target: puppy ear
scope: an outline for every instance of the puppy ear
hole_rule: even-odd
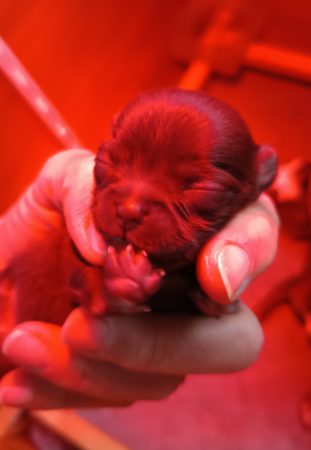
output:
[[[116,131],[118,127],[119,121],[121,114],[121,112],[118,112],[113,116],[111,124],[111,134],[113,138],[116,138]]]
[[[311,169],[310,172],[308,181],[308,185],[307,200],[308,211],[309,215],[310,223],[311,225]]]
[[[96,156],[95,160],[94,175],[96,186],[100,187],[102,185],[104,177],[104,162],[106,159],[108,147],[107,142],[102,142],[99,147]]]
[[[259,147],[257,153],[256,159],[257,177],[257,184],[260,191],[262,191],[269,187],[272,183],[277,173],[278,165],[278,161],[277,154],[274,148],[270,145],[264,144]]]

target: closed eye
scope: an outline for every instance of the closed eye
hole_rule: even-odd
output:
[[[198,176],[194,176],[192,177],[188,177],[184,179],[183,178],[182,191],[192,190],[194,189],[201,184],[202,178]]]
[[[101,187],[105,187],[119,183],[121,179],[119,175],[117,174],[115,170],[107,169],[109,168],[104,168],[101,175],[101,184],[100,182]]]
[[[194,182],[190,183],[184,187],[183,191],[201,191],[205,192],[210,191],[211,187],[211,183],[199,181]]]

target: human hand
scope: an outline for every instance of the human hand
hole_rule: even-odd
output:
[[[91,209],[93,186],[94,153],[82,149],[80,150],[70,150],[58,153],[50,158],[46,163],[37,178],[24,194],[0,219],[0,270],[4,268],[17,256],[40,240],[48,240],[51,233],[65,225],[70,236],[81,254],[92,264],[101,265],[104,259],[106,249],[103,241],[96,231],[92,220]]]
[[[242,305],[238,314],[224,316],[219,320],[202,316],[180,316],[140,315],[108,316],[102,319],[91,317],[85,310],[77,309],[71,314],[63,329],[55,325],[37,322],[27,322],[18,326],[7,338],[3,347],[5,354],[20,367],[4,375],[1,384],[0,396],[2,404],[29,409],[48,409],[72,407],[100,407],[127,406],[139,400],[157,400],[164,399],[177,389],[184,379],[184,375],[194,373],[225,373],[240,370],[248,366],[255,360],[262,345],[262,334],[260,326],[255,317],[246,306]]]
[[[262,331],[256,319],[246,306],[240,305],[238,313],[217,319],[203,316],[149,315],[92,317],[83,309],[76,309],[68,318],[63,328],[50,324],[30,322],[18,325],[5,340],[3,349],[5,354],[20,367],[8,374],[2,379],[1,398],[4,404],[29,408],[89,407],[100,406],[126,405],[141,399],[153,400],[165,397],[175,390],[182,381],[184,375],[191,373],[217,373],[230,372],[247,367],[255,360],[262,345]],[[264,194],[258,201],[243,211],[230,222],[224,230],[205,246],[199,259],[201,265],[198,275],[202,285],[210,289],[210,285],[205,276],[206,271],[219,281],[213,293],[222,299],[235,298],[245,285],[270,263],[276,251],[278,221],[273,206]],[[68,229],[80,251],[86,259],[98,264],[102,261],[105,250],[87,214],[91,199],[93,154],[68,152],[54,157],[54,166],[49,163],[48,173],[38,186],[34,197],[49,211],[56,225],[60,222],[56,215],[62,214],[65,218]],[[43,215],[45,219],[42,226],[43,233],[48,225],[47,215],[34,214],[36,220]],[[67,172],[65,162],[61,165],[61,158],[73,158]],[[75,231],[75,225],[83,223],[84,227],[81,235]],[[79,183],[79,193],[69,188]],[[36,239],[29,230],[24,236]]]

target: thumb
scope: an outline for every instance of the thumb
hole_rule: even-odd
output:
[[[269,266],[274,259],[277,249],[279,221],[273,203],[266,194],[262,194],[258,200],[234,217],[221,232],[205,245],[199,255],[197,262],[197,273],[198,281],[204,291],[214,300],[222,304],[226,304],[236,300],[254,278]]]
[[[93,264],[99,265],[103,262],[106,252],[106,245],[96,228],[93,221],[92,210],[92,203],[94,187],[94,177],[93,173],[94,167],[94,154],[89,152],[81,155],[77,154],[77,157],[72,160],[70,165],[64,173],[64,177],[62,181],[62,197],[61,201],[67,229],[78,250],[85,259]]]

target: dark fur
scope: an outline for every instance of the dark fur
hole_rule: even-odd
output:
[[[165,268],[181,267],[193,262],[202,245],[242,208],[257,198],[261,190],[271,183],[276,171],[276,156],[270,147],[260,147],[255,144],[245,124],[237,112],[223,102],[198,92],[184,91],[176,89],[145,94],[132,101],[122,112],[114,123],[111,140],[103,144],[98,151],[95,170],[96,186],[93,209],[96,226],[105,239],[116,245],[130,242],[135,247],[146,250],[151,260]],[[140,213],[131,220],[125,220],[119,207],[130,199],[135,203]]]

